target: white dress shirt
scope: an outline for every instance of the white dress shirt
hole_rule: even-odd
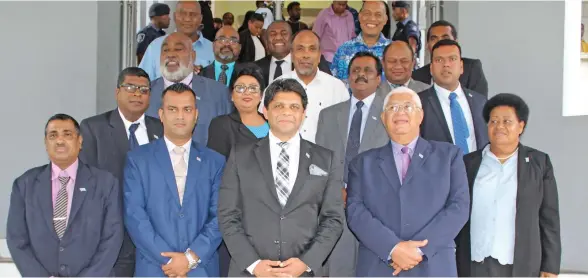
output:
[[[467,98],[460,84],[457,89],[454,91],[457,95],[457,100],[460,105],[464,115],[467,125],[469,133],[469,137],[466,139],[467,141],[469,152],[477,151],[477,147],[474,127],[472,114],[470,108]],[[452,120],[451,113],[449,96],[451,92],[448,90],[434,83],[434,88],[441,105],[445,119],[453,141],[455,144],[455,139]]]
[[[346,101],[350,98],[349,92],[342,81],[330,75],[319,70],[318,69],[315,78],[307,85],[298,77],[296,71],[292,71],[290,75],[283,75],[278,79],[288,78],[292,78],[298,81],[304,88],[307,94],[308,102],[306,110],[306,116],[301,126],[300,131],[302,138],[313,143],[315,142],[315,139],[320,111],[335,104]],[[263,102],[260,106],[259,111],[263,112]]]
[[[360,142],[361,142],[365,128],[370,109],[376,94],[374,93],[362,100],[364,104],[362,108],[361,107],[362,116],[362,120],[360,130]],[[351,98],[351,103],[349,116],[348,121],[348,125],[347,134],[349,137],[349,133],[352,120],[355,113],[357,109],[356,104],[360,101],[357,99],[352,95]]]
[[[282,70],[282,75],[291,75],[292,69],[292,65],[291,54],[289,54],[281,60],[285,61],[280,65],[280,66]],[[277,64],[276,63],[277,60],[273,55],[270,61],[269,74],[269,83],[270,83],[274,80],[274,76]]]
[[[289,180],[287,186],[290,192],[292,192],[297,176],[299,165],[300,148],[300,144],[301,140],[299,131],[294,136],[287,141],[289,144],[286,150],[289,159],[288,172]],[[268,135],[272,170],[274,181],[277,177],[276,168],[277,170],[277,163],[279,159],[279,155],[282,149],[277,143],[283,142],[274,135],[270,129]],[[260,260],[257,260],[247,268],[247,271],[253,275],[253,272]]]
[[[119,107],[118,111],[125,127],[127,138],[128,140],[130,137],[130,133],[129,128],[132,124],[139,123],[139,125],[135,133],[136,138],[139,145],[143,145],[149,143],[149,140],[146,126],[145,121],[145,114],[142,115],[137,121],[133,122],[128,121],[124,116],[120,110],[120,108]]]
[[[257,36],[251,36],[254,43],[255,49],[255,61],[259,60],[265,57],[266,52],[264,47],[260,40]]]

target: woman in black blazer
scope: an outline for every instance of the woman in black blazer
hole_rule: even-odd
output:
[[[558,202],[558,191],[551,162],[548,154],[520,144],[520,137],[528,123],[529,109],[526,103],[518,96],[511,94],[499,94],[488,100],[483,110],[483,115],[487,124],[490,144],[483,149],[464,156],[470,189],[471,203],[471,217],[456,239],[458,275],[464,277],[551,277],[559,274],[561,257],[560,221]]]
[[[207,146],[223,155],[228,159],[232,146],[238,143],[244,143],[253,142],[268,135],[269,130],[269,126],[263,115],[257,112],[265,86],[263,80],[263,76],[260,69],[252,66],[241,69],[240,71],[233,75],[229,87],[231,90],[231,99],[236,109],[230,114],[217,117],[212,120],[209,129],[208,141]]]

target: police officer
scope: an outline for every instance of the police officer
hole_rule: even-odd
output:
[[[413,49],[415,54],[419,52],[421,48],[420,33],[418,26],[413,20],[409,18],[409,14],[410,4],[405,1],[394,1],[392,5],[393,9],[393,13],[392,14],[394,19],[397,23],[396,25],[397,27],[392,39],[394,41],[399,40],[404,41],[410,44]]]
[[[140,63],[145,52],[148,46],[152,41],[161,36],[163,36],[167,33],[162,29],[168,28],[170,23],[170,9],[167,4],[159,3],[154,3],[149,10],[149,15],[151,23],[142,29],[137,33],[137,48],[136,52],[137,56],[137,63]]]

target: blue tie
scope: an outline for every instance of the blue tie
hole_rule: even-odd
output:
[[[455,140],[454,144],[461,148],[464,154],[468,154],[469,152],[467,141],[467,139],[469,136],[469,132],[468,128],[463,111],[457,99],[457,94],[453,91],[449,96],[450,101],[451,119],[453,124],[453,128]]]
[[[356,110],[353,115],[349,131],[346,149],[345,158],[345,162],[344,175],[345,181],[347,181],[348,169],[349,162],[357,155],[359,150],[360,144],[361,133],[362,115],[362,108],[364,104],[361,100],[356,103]]]
[[[135,132],[138,128],[140,124],[138,123],[134,123],[136,124],[131,124],[131,126],[129,128],[129,150],[133,150],[135,148],[139,146],[139,144],[135,134]]]

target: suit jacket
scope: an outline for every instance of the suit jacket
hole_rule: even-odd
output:
[[[196,94],[196,104],[198,111],[198,117],[193,136],[194,141],[202,145],[206,144],[208,136],[208,130],[211,120],[218,116],[228,114],[232,111],[232,104],[230,100],[229,91],[227,87],[221,83],[194,74],[192,81],[192,88]],[[161,98],[164,87],[164,79],[161,77],[151,83],[150,105],[145,114],[159,119],[158,111],[161,106]]]
[[[462,58],[463,64],[463,73],[460,77],[460,82],[462,86],[468,89],[472,90],[481,94],[487,97],[488,95],[488,83],[486,79],[482,67],[482,62],[478,59]],[[432,76],[430,72],[430,63],[412,72],[412,78],[427,84],[432,84]]]
[[[561,246],[560,223],[557,186],[551,162],[549,156],[542,152],[520,144],[518,154],[516,212],[515,228],[516,226],[513,270],[512,277],[539,277],[540,272],[559,274],[562,248]],[[471,247],[470,236],[470,223],[468,222],[457,237],[456,242],[458,246],[457,251],[458,272],[460,276],[466,277],[470,276]],[[468,177],[470,194],[472,198],[475,180],[483,158],[482,149],[464,156],[464,160]]]
[[[202,261],[197,268],[187,273],[188,277],[205,276],[219,277],[218,256],[217,252],[221,239],[221,235],[218,229],[217,211],[218,189],[225,161],[223,156],[193,141],[189,154],[188,170],[183,201],[180,205],[178,192],[170,156],[164,139],[162,138],[154,142],[141,146],[128,153],[124,176],[124,185],[125,225],[137,249],[135,276],[145,277],[165,276],[160,266],[167,263],[169,259],[159,254],[163,252],[185,252],[189,247]]]
[[[251,33],[248,28],[245,30],[239,33],[240,38],[241,50],[240,54],[239,55],[238,61],[243,63],[248,62],[254,62],[255,60],[255,46]],[[261,43],[264,47],[264,53],[265,51],[265,47],[264,40],[260,37],[259,39]]]
[[[270,84],[273,80],[269,80],[270,65],[272,56],[270,55],[269,55],[259,60],[254,62],[255,64],[261,68],[265,82],[266,82],[266,86]],[[323,55],[321,53],[321,59],[318,66],[319,70],[328,74],[331,75],[330,66],[329,62],[325,59]],[[294,70],[294,66],[292,63],[292,70]]]
[[[350,230],[355,234],[360,243],[357,267],[357,276],[392,277],[393,270],[389,265],[388,258],[393,247],[401,241],[428,239],[428,245],[420,248],[424,254],[423,261],[411,270],[401,272],[399,276],[414,277],[435,276],[448,277],[457,275],[455,255],[455,238],[468,219],[470,198],[467,186],[467,178],[461,152],[458,147],[442,142],[428,141],[419,137],[403,184],[401,184],[397,172],[391,144],[367,151],[359,155],[350,163],[349,172],[347,211],[347,219]]]
[[[429,89],[419,93],[423,108],[424,116],[421,126],[421,135],[424,139],[447,142],[454,144],[451,134],[438,97],[435,89],[432,85]],[[476,145],[478,150],[483,148],[489,141],[487,131],[487,126],[482,114],[483,108],[486,102],[485,97],[473,91],[462,88],[466,96],[471,111],[476,139]]]
[[[243,124],[238,110],[231,113],[232,114],[220,116],[212,120],[209,130],[209,135],[207,147],[223,155],[228,159],[232,147],[237,144],[246,144],[259,141],[259,139]]]
[[[53,213],[51,171],[51,164],[30,169],[14,181],[11,196],[7,224],[7,244],[13,260],[21,275],[25,277],[62,277],[85,276],[93,277],[114,276],[113,268],[120,250],[123,238],[122,203],[118,181],[112,174],[84,163],[80,160],[78,166],[70,212],[66,230],[61,240],[57,236],[53,224]]]
[[[247,144],[240,144],[233,147],[225,171],[219,195],[219,223],[223,238],[232,257],[228,276],[251,276],[246,269],[258,259],[285,260],[296,256],[309,266],[316,276],[322,276],[321,268],[343,231],[343,207],[341,189],[341,177],[339,164],[334,161],[333,152],[302,139],[300,143],[300,158],[298,174],[292,191],[284,208],[279,204],[271,164],[269,141],[267,137],[258,142]],[[328,173],[324,176],[312,175],[309,169],[312,164]]]
[[[213,80],[217,82],[216,77],[215,66],[214,61],[213,63],[205,67],[200,71],[199,75]],[[234,66],[234,68],[232,72],[232,76],[227,76],[227,84],[229,84],[233,76],[243,69],[249,67],[253,67],[257,66],[253,63],[242,63],[236,62]]]
[[[431,85],[412,79],[410,79],[407,87],[416,92],[417,93],[419,93],[428,89]],[[378,87],[378,91],[379,89],[383,94],[384,92],[384,98],[392,89],[390,85],[384,76],[382,76],[382,81]]]

